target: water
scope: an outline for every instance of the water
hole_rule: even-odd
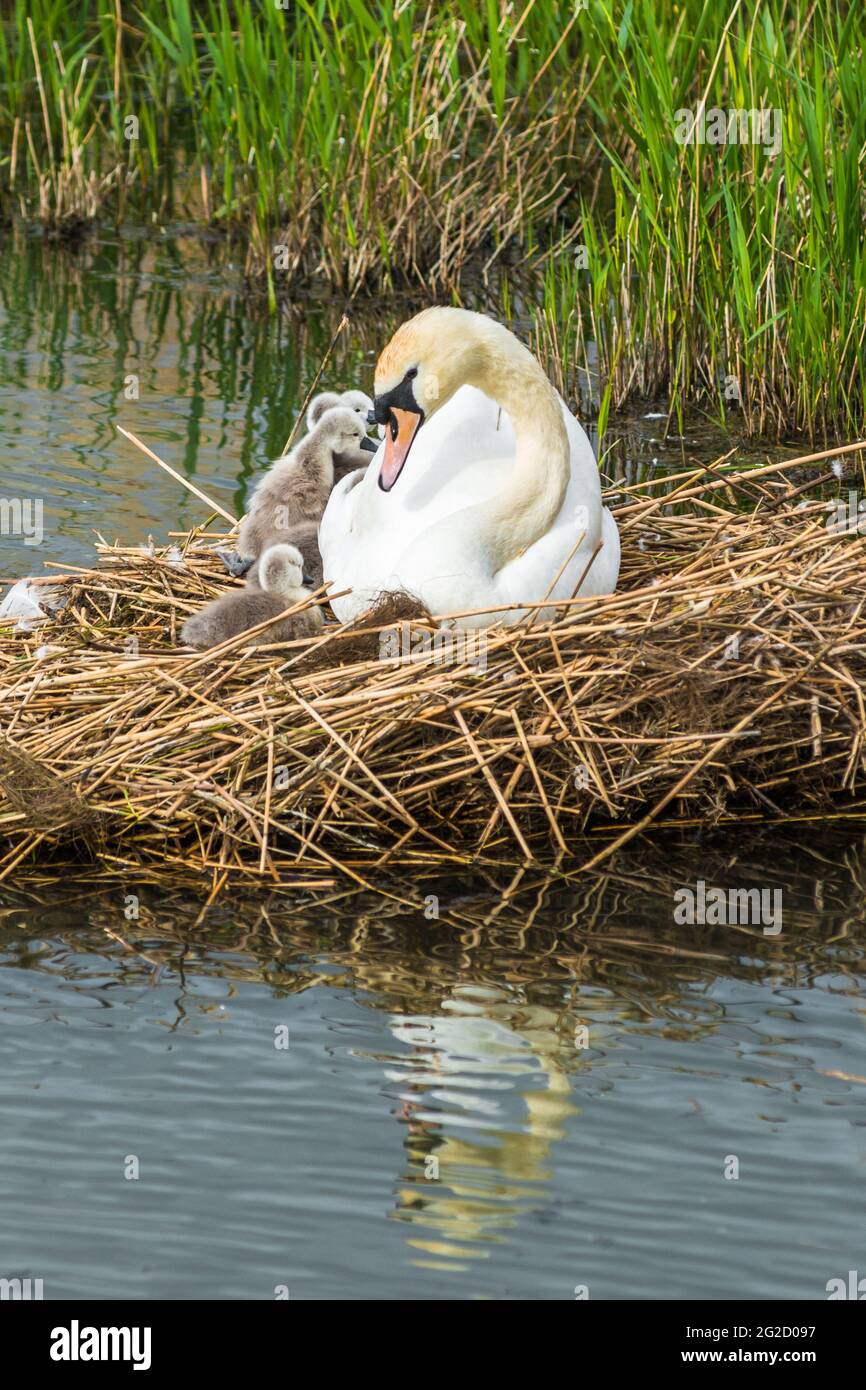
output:
[[[532,874],[509,903],[490,884],[442,885],[440,911],[461,921],[447,927],[379,899],[347,895],[332,903],[238,902],[203,915],[186,894],[146,894],[137,923],[123,920],[123,896],[57,887],[4,899],[0,943],[0,1085],[6,1122],[0,1133],[0,1203],[4,1272],[44,1278],[47,1297],[271,1298],[284,1285],[292,1298],[570,1298],[581,1284],[596,1298],[823,1298],[827,1280],[863,1268],[866,1084],[862,883],[866,850],[840,835],[808,856],[768,839],[748,859],[690,847],[647,848],[586,883],[554,887]],[[710,882],[782,885],[785,923],[778,939],[754,929],[673,926],[671,890],[699,874]],[[123,1175],[133,1156],[139,1178]],[[733,1156],[740,1176],[724,1177]]]
[[[47,562],[90,566],[97,534],[133,545],[205,522],[209,509],[117,434],[117,424],[129,430],[227,510],[240,516],[254,479],[283,448],[340,317],[342,305],[328,300],[291,305],[272,320],[244,296],[240,276],[219,248],[191,237],[154,234],[94,237],[75,250],[9,233],[0,240],[0,436],[4,450],[1,496],[42,500],[45,538],[40,546],[25,545],[20,537],[0,532],[0,580],[43,571]],[[615,451],[605,466],[631,482],[648,469],[680,466],[685,456],[713,459],[731,447],[731,440],[704,422],[685,437],[662,438],[664,422],[648,410],[646,417],[622,424],[625,446]],[[355,308],[350,331],[339,339],[324,379],[330,388],[371,387],[375,358],[394,327],[414,310],[397,300],[375,310]]]
[[[217,270],[209,265],[215,251],[195,239],[152,237],[92,240],[76,251],[19,237],[0,247],[0,425],[4,448],[3,495],[42,499],[46,539],[40,547],[26,547],[14,536],[0,536],[0,573],[10,577],[43,569],[46,560],[89,565],[97,532],[130,545],[205,522],[209,510],[116,433],[118,423],[137,435],[180,472],[192,477],[224,508],[240,514],[251,478],[282,450],[307,383],[299,374],[321,360],[332,332],[333,312],[286,314],[273,321],[251,309],[237,276],[221,259]],[[336,357],[333,374],[371,375],[374,347],[360,318],[350,341]]]
[[[399,881],[382,897],[332,892],[330,900],[231,898],[207,912],[192,892],[166,885],[143,892],[139,920],[126,920],[123,892],[58,881],[3,886],[0,909],[0,1276],[43,1278],[46,1297],[139,1298],[334,1298],[573,1298],[581,1285],[595,1298],[824,1298],[827,1281],[865,1267],[866,1103],[863,913],[866,852],[861,835],[809,826],[800,837],[755,833],[727,842],[640,844],[596,876],[567,885],[530,872],[502,896],[510,878],[433,883],[442,918],[429,921],[402,905]],[[237,276],[202,243],[151,236],[95,241],[72,255],[48,244],[8,238],[0,245],[0,408],[5,494],[44,498],[46,538],[39,548],[0,535],[0,575],[91,561],[92,530],[133,543],[205,520],[201,506],[117,437],[115,423],[131,428],[224,505],[240,510],[251,478],[280,447],[332,331],[338,305],[307,305],[269,322],[245,302]],[[778,938],[756,928],[675,926],[673,890],[698,881],[782,889],[785,915]],[[626,474],[726,447],[713,433],[660,443],[661,421],[635,421],[613,467]],[[390,320],[358,319],[335,357],[329,385],[365,384]],[[139,376],[139,400],[123,396],[128,375]]]

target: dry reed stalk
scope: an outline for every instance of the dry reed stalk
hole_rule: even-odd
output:
[[[866,816],[866,538],[828,532],[826,502],[802,498],[796,470],[820,460],[812,456],[741,474],[691,471],[674,480],[667,497],[632,489],[618,512],[624,543],[623,571],[616,595],[528,605],[535,621],[484,630],[483,646],[437,660],[432,619],[404,596],[386,596],[378,610],[348,629],[329,624],[324,636],[246,651],[238,641],[215,653],[190,653],[176,646],[183,617],[225,586],[213,535],[186,537],[182,555],[102,544],[96,569],[63,572],[66,609],[33,633],[0,628],[0,729],[29,769],[37,767],[98,819],[100,833],[86,847],[104,874],[183,873],[208,880],[212,897],[232,882],[331,883],[342,876],[365,888],[396,872],[445,871],[502,858],[589,867],[655,826]],[[30,819],[21,812],[29,783],[12,765],[0,777],[0,878],[65,853],[73,814]],[[379,631],[401,626],[423,645],[408,657],[382,655]]]
[[[142,452],[185,488],[207,504],[212,511],[227,520],[231,526],[237,525],[237,519],[200,489],[190,479],[186,478],[163,460],[131,432],[116,424],[117,431],[131,442]]]
[[[299,427],[305,416],[307,408],[320,380],[338,339],[340,335],[349,324],[348,312],[344,312],[330,341],[312,382],[303,400],[288,438],[281,453],[282,458],[290,452]]]
[[[69,951],[106,953],[113,941],[146,983],[161,969],[176,971],[193,950],[196,971],[304,990],[322,983],[377,995],[410,1016],[437,1010],[459,984],[504,979],[522,996],[533,983],[559,979],[565,987],[555,1028],[570,1037],[582,1014],[579,985],[620,975],[643,979],[642,998],[651,1011],[657,1004],[667,1018],[684,985],[701,978],[712,980],[721,961],[739,978],[754,979],[770,961],[776,982],[796,987],[813,969],[824,945],[862,931],[866,855],[851,833],[824,833],[816,846],[793,824],[788,832],[773,831],[771,854],[759,834],[738,835],[733,856],[730,837],[701,845],[697,864],[694,845],[678,836],[641,844],[639,855],[621,851],[599,869],[582,873],[562,859],[552,872],[542,865],[480,865],[456,879],[433,866],[377,880],[375,892],[358,883],[296,879],[294,893],[238,879],[229,904],[217,900],[226,880],[219,878],[202,894],[193,882],[172,882],[141,868],[134,884],[140,892],[139,918],[118,927],[118,885],[113,872],[97,866],[65,882],[65,903],[73,893],[76,912],[66,927],[52,918],[52,933],[62,933]],[[715,883],[730,881],[734,862],[737,881],[779,887],[785,894],[788,944],[783,954],[758,925],[678,926],[673,919],[673,888],[700,875]],[[56,869],[34,865],[17,891],[3,886],[4,914],[13,920],[16,939],[38,938],[57,899]],[[855,986],[862,978],[862,962],[849,951],[834,967]],[[436,894],[440,917],[432,924],[425,916],[426,894]],[[328,969],[317,969],[309,954],[312,939]]]

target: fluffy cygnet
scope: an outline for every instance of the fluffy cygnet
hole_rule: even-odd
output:
[[[358,390],[348,390],[341,393],[333,392],[323,392],[313,398],[308,406],[306,418],[309,431],[313,431],[326,411],[335,408],[348,408],[356,412],[366,428],[368,414],[373,408],[372,400],[364,393]]]
[[[259,562],[258,586],[223,595],[189,618],[184,625],[181,636],[185,644],[202,649],[214,647],[272,618],[277,618],[289,608],[309,597],[311,591],[303,586],[304,579],[302,555],[294,545],[276,544],[266,549]],[[272,644],[313,635],[323,626],[321,607],[315,606],[287,616],[250,636],[250,645]]]
[[[335,460],[349,460],[354,468],[364,467],[377,446],[367,437],[365,424],[357,413],[345,407],[326,410],[313,431],[286,456],[273,464],[256,489],[249,510],[240,527],[238,545],[239,554],[256,562],[269,545],[285,542],[299,547],[314,582],[321,583],[322,564],[318,549],[318,526],[333,485]]]

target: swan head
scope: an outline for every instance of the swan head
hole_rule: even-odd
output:
[[[486,390],[490,374],[518,355],[523,368],[535,360],[504,326],[481,314],[457,308],[433,306],[400,326],[381,354],[376,367],[373,419],[385,428],[385,452],[379,475],[379,488],[388,492],[395,484],[405,464],[419,428],[466,383]]]

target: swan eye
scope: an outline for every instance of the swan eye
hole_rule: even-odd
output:
[[[418,373],[418,367],[413,367],[408,369],[405,375],[405,379],[411,380],[417,377]]]

